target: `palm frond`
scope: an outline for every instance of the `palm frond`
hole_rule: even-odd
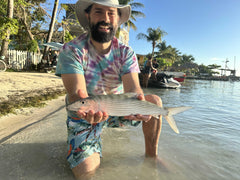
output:
[[[141,17],[145,18],[145,14],[139,11],[132,10],[131,12],[131,16],[136,17]]]
[[[132,3],[130,3],[130,4],[133,9],[136,8],[144,8],[145,7],[144,4],[136,2]]]

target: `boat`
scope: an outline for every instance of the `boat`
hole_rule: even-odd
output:
[[[168,75],[164,73],[158,73],[156,74],[156,78],[155,80],[152,76],[149,80],[148,83],[148,87],[161,88],[176,89],[181,87],[181,85],[177,80],[173,79],[173,76],[172,75]]]
[[[170,76],[173,76],[173,79],[179,82],[184,82],[185,78],[186,78],[186,74],[182,72],[175,72],[174,72],[165,71],[161,73],[164,73]]]

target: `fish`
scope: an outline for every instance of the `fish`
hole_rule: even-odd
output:
[[[108,115],[113,116],[125,116],[141,114],[142,115],[151,115],[157,118],[161,115],[165,118],[170,126],[173,130],[174,132],[179,133],[177,126],[173,117],[173,115],[180,113],[192,108],[193,107],[187,106],[167,108],[161,107],[148,101],[142,100],[137,99],[137,94],[135,93],[122,93],[124,94],[119,94],[99,95],[91,96],[84,99],[80,99],[68,105],[67,106],[67,110],[76,112],[76,111],[80,110],[86,112],[90,110],[94,110],[96,112],[100,111],[109,113],[108,114]]]

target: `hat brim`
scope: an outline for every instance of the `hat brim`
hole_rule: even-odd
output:
[[[89,7],[90,5],[95,4],[103,5],[104,6],[118,8],[120,10],[121,14],[121,16],[119,20],[119,25],[123,24],[123,23],[127,22],[130,17],[131,11],[131,6],[129,5],[117,5],[109,4],[101,2],[97,2],[90,0],[80,0],[76,3],[75,8],[75,10],[77,18],[79,22],[84,29],[87,29],[89,25],[88,19],[87,18],[85,14],[85,9]]]

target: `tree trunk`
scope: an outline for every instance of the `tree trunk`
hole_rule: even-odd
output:
[[[27,15],[24,7],[21,7],[21,8],[23,12],[23,17],[22,21],[26,31],[30,39],[30,40],[34,40],[34,37],[30,29],[29,28],[28,24],[27,23]],[[38,53],[40,53],[40,50],[38,45],[37,48]]]
[[[2,41],[2,45],[1,49],[0,56],[6,56],[7,54],[8,46],[9,44],[10,32],[8,29],[6,38]],[[14,0],[8,0],[8,4],[7,15],[8,18],[13,18],[13,12],[14,4]]]
[[[54,6],[52,14],[51,22],[49,28],[49,30],[46,42],[47,43],[51,42],[52,37],[54,29],[55,21],[58,8],[59,0],[55,0]],[[43,58],[44,57],[46,57],[47,49],[49,48],[45,47],[44,52]]]
[[[152,46],[152,55],[151,55],[153,59],[154,55],[155,45],[156,44],[155,41],[153,41]]]

